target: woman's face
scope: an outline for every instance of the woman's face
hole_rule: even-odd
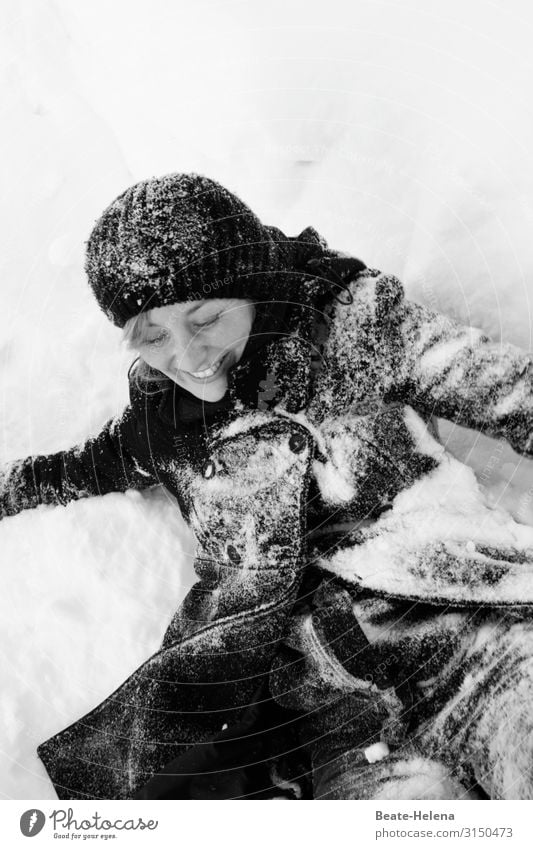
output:
[[[152,367],[160,371],[199,398],[209,401],[217,401],[223,397],[227,388],[227,375],[230,368],[238,362],[246,345],[255,315],[255,305],[249,300],[221,298],[191,301],[153,309],[147,313],[148,323],[145,328],[143,337],[137,345],[140,356]]]

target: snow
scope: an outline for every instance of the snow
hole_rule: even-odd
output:
[[[321,495],[325,502],[330,505],[349,503],[356,495],[355,487],[342,473],[342,469],[335,465],[334,461],[328,461],[326,464],[319,461],[313,461],[313,473],[318,484]]]
[[[364,753],[366,760],[370,763],[378,762],[388,756],[390,752],[388,745],[382,742],[378,742],[364,749]]]
[[[413,438],[417,451],[428,455],[439,461],[443,459],[445,454],[445,450],[441,443],[432,437],[425,423],[416,412],[409,407],[406,407],[404,413],[404,419]]]
[[[533,600],[533,527],[515,522],[507,511],[495,506],[489,509],[473,470],[449,455],[441,456],[439,466],[413,485],[397,495],[388,511],[377,522],[359,532],[361,543],[353,548],[342,549],[327,559],[327,568],[332,572],[363,587],[405,598],[416,598],[462,604],[474,601],[479,604],[494,602],[531,604]],[[412,426],[417,418],[413,411],[407,410],[406,421]]]
[[[529,387],[527,381],[523,381],[522,383],[518,382],[505,398],[501,399],[498,403],[493,404],[491,408],[491,414],[498,417],[508,414],[524,405],[527,400],[529,392]]]
[[[373,798],[384,800],[417,799],[448,800],[452,799],[475,798],[461,785],[456,781],[438,764],[422,757],[412,757],[408,759],[400,760],[391,767],[385,761],[384,768],[391,771],[391,779],[381,783],[376,794]]]
[[[420,370],[426,379],[430,379],[433,374],[442,372],[442,366],[457,356],[460,352],[471,347],[471,340],[467,337],[461,336],[460,338],[448,340],[441,344],[435,345],[426,353],[421,356],[419,360],[419,364]]]
[[[459,752],[463,756],[469,749],[481,785],[493,799],[530,799],[531,727],[531,699],[528,684],[531,668],[531,649],[532,633],[530,621],[518,622],[511,626],[494,620],[488,625],[478,630],[469,645],[465,645],[464,666],[466,671],[460,684],[435,718],[421,733],[419,744],[424,751],[431,753],[439,750],[443,733],[450,742],[451,758]],[[440,685],[452,671],[449,667],[440,675]],[[456,728],[456,734],[450,737],[449,728]],[[495,766],[488,771],[486,766],[487,762]],[[502,682],[502,667],[506,674]],[[517,727],[522,730],[517,736]]]
[[[523,0],[500,4],[449,2],[332,0],[326,13],[319,1],[273,0],[270,4],[204,1],[189,5],[155,0],[149,5],[131,0],[50,0],[28,5],[6,0],[2,9],[1,45],[4,118],[1,217],[4,239],[1,257],[3,318],[0,339],[0,458],[10,460],[69,447],[98,432],[105,419],[120,412],[127,400],[126,372],[132,357],[120,345],[120,334],[97,309],[83,277],[83,246],[95,219],[116,195],[137,180],[178,170],[205,173],[237,192],[265,220],[293,235],[310,223],[333,245],[401,278],[410,297],[501,340],[531,349],[533,126],[529,113],[532,15]],[[157,489],[141,494],[109,495],[58,508],[42,508],[2,521],[1,661],[2,725],[0,794],[5,798],[56,798],[34,750],[37,744],[99,702],[156,649],[175,608],[192,582],[191,564],[194,542],[170,496]],[[482,492],[493,506],[509,508],[528,534],[533,523],[532,465],[499,443],[441,422],[441,439],[481,477]],[[463,539],[471,539],[466,514]]]

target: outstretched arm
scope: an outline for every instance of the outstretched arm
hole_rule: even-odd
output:
[[[403,395],[412,406],[423,411],[487,433],[492,436],[503,436],[518,453],[533,454],[533,356],[510,344],[493,343],[481,330],[464,326],[423,306],[401,299],[394,311],[394,319],[402,350],[398,362],[398,379]]]
[[[89,439],[83,444],[55,454],[32,456],[3,465],[0,469],[0,519],[43,504],[64,505],[72,500],[114,492],[123,492],[129,489],[142,489],[159,483],[145,460],[140,460],[144,456],[142,434],[131,406],[127,406],[122,415],[107,421],[99,435]]]

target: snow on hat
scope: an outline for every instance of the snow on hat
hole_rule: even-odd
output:
[[[298,282],[307,260],[321,256],[328,246],[313,228],[308,228],[295,238],[287,237],[277,228],[263,225],[257,216],[238,198],[215,181],[201,175],[177,173],[140,182],[124,191],[101,215],[88,240],[85,266],[90,285],[100,306],[115,325],[122,327],[128,319],[153,308],[196,299],[228,297],[250,298],[256,300],[285,300],[289,294],[299,297]]]

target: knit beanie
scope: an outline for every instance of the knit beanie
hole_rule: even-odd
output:
[[[306,272],[306,263],[328,253],[326,241],[311,227],[296,237],[288,237],[275,227],[263,225],[257,216],[237,197],[215,181],[201,175],[176,173],[139,182],[122,193],[103,213],[96,223],[87,243],[86,268],[90,285],[100,306],[110,320],[119,327],[143,311],[189,300],[229,297],[246,298],[256,301],[278,301],[307,298],[310,280],[316,280],[316,286],[332,288],[331,280],[320,281],[320,276]]]

